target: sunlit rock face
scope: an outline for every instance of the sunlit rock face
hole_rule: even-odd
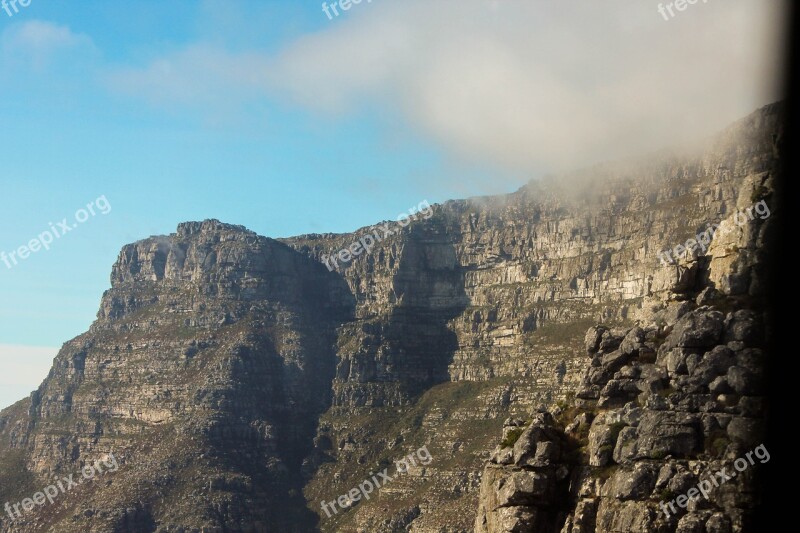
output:
[[[652,507],[664,463],[653,427],[674,426],[674,478],[690,453],[703,453],[720,438],[742,439],[762,417],[758,373],[763,317],[748,315],[764,284],[764,244],[774,217],[757,216],[680,255],[673,250],[709,227],[771,197],[781,131],[780,106],[770,106],[735,124],[692,154],[665,152],[531,183],[511,195],[448,202],[425,209],[408,224],[388,221],[392,233],[331,271],[323,261],[360,240],[365,233],[306,235],[276,241],[216,220],[180,224],[175,233],[125,245],[112,269],[111,282],[91,330],[64,344],[47,379],[34,394],[0,413],[0,501],[17,502],[112,452],[120,461],[120,469],[12,522],[6,514],[0,531],[438,531],[522,531],[532,523],[542,531],[613,531],[653,524]],[[371,497],[327,517],[321,507],[423,444],[434,460],[398,477]],[[563,410],[585,409],[574,430],[586,432],[588,456],[571,453],[569,434],[558,415],[524,425],[539,408],[560,402]],[[530,448],[518,457],[496,450],[505,419],[504,438],[523,430]],[[623,472],[604,479],[584,470],[613,464]],[[695,520],[737,524],[738,518],[711,514]],[[722,348],[732,350],[724,374],[718,361]],[[626,404],[645,400],[640,415]],[[680,321],[698,312],[690,327]]]

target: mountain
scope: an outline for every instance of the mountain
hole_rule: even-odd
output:
[[[774,103],[745,118],[693,150],[669,151],[532,182],[510,195],[416,205],[410,217],[345,234],[316,234],[276,240],[215,220],[184,223],[172,235],[153,237],[125,246],[112,269],[110,285],[91,330],[63,344],[45,381],[31,396],[0,412],[0,502],[9,502],[0,531],[118,532],[339,531],[622,531],[703,531],[744,531],[758,492],[756,482],[744,475],[712,504],[670,521],[657,522],[659,499],[691,485],[691,468],[711,468],[752,442],[765,415],[765,392],[758,386],[764,358],[764,285],[769,232],[776,220],[768,208],[779,168],[784,106]],[[673,249],[721,221],[728,221],[701,247],[681,256]],[[33,495],[72,474],[81,482],[39,505]],[[382,488],[357,501],[353,490],[370,480]],[[117,464],[84,480],[81,469]],[[32,510],[15,514],[13,504],[27,499]],[[726,361],[710,366],[708,353],[723,353]],[[669,439],[656,432],[664,425],[675,426]]]

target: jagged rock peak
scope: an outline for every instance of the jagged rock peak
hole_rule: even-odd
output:
[[[243,233],[249,235],[256,235],[254,232],[241,225],[228,224],[215,219],[207,219],[202,221],[194,221],[179,223],[177,229],[177,236],[182,237],[189,237],[203,233],[218,232],[234,232]]]
[[[158,281],[164,279],[191,279],[197,274],[222,270],[235,265],[246,265],[273,248],[286,248],[278,242],[259,235],[243,226],[223,223],[215,218],[197,222],[185,222],[178,225],[176,233],[150,237],[123,247],[112,269],[111,281],[113,287],[126,282],[149,281]]]

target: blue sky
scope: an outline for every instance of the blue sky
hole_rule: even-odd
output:
[[[343,232],[396,216],[421,202],[508,192],[543,174],[659,147],[681,135],[704,136],[775,98],[774,76],[777,8],[752,0],[699,5],[666,23],[649,3],[581,2],[555,8],[550,2],[449,1],[363,2],[330,21],[317,1],[137,1],[131,2],[34,0],[10,17],[0,10],[0,192],[0,251],[11,253],[66,217],[72,224],[76,211],[103,195],[112,210],[90,217],[54,243],[9,268],[0,261],[0,408],[23,396],[45,376],[57,346],[89,328],[119,249],[125,244],[151,235],[172,233],[179,222],[216,218],[274,237],[316,232]]]

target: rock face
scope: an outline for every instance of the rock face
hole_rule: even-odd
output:
[[[677,268],[691,273],[691,283],[675,282],[667,293],[646,299],[634,317],[634,327],[591,326],[582,340],[590,361],[574,397],[550,409],[561,419],[554,424],[551,412],[537,413],[524,423],[529,428],[519,433],[505,425],[502,444],[496,448],[483,471],[475,533],[525,532],[740,532],[761,530],[754,513],[760,502],[759,468],[771,459],[764,441],[767,402],[765,384],[766,353],[764,272],[770,228],[768,208],[761,208],[762,216],[733,218],[761,201],[760,186],[770,187],[774,172],[756,188],[750,179],[735,203],[737,214],[724,219],[735,231],[716,232],[708,247],[708,254],[679,259]],[[546,460],[532,461],[517,451],[544,447],[555,450]],[[530,477],[539,480],[537,485],[518,481]]]
[[[409,224],[385,223],[389,233],[371,249],[331,272],[321,261],[358,241],[366,233],[307,235],[276,241],[218,221],[182,223],[175,234],[126,245],[113,268],[110,288],[90,331],[64,344],[47,379],[31,396],[0,413],[0,502],[15,502],[113,452],[120,469],[19,517],[0,519],[0,531],[416,531],[643,531],[650,527],[719,530],[746,528],[748,504],[735,489],[754,486],[745,474],[724,486],[712,502],[658,522],[655,495],[732,458],[755,439],[764,414],[762,379],[764,320],[758,303],[765,276],[765,239],[774,218],[756,216],[668,263],[659,262],[659,254],[761,200],[768,204],[777,167],[776,140],[781,134],[781,106],[775,104],[737,122],[695,155],[657,154],[643,161],[600,166],[562,178],[533,183],[508,196],[449,202],[428,209]],[[327,516],[322,507],[424,444],[434,459],[395,477],[371,496]],[[539,410],[556,401],[562,405],[554,417]],[[504,446],[491,453],[504,420]]]
[[[769,454],[762,441],[765,410],[763,331],[762,316],[747,309],[724,314],[712,306],[699,306],[675,302],[654,315],[650,324],[614,334],[594,327],[586,335],[591,365],[578,392],[578,400],[559,414],[569,423],[556,428],[549,413],[536,414],[512,446],[507,437],[484,468],[475,532],[559,531],[563,533],[629,531],[758,531],[751,512],[759,502],[756,481],[759,465],[769,461]],[[534,476],[538,483],[521,484],[520,477]],[[680,316],[676,323],[665,322],[665,316]]]
[[[557,531],[565,518],[571,468],[567,461],[570,445],[564,431],[556,426],[551,413],[537,413],[527,422],[507,420],[505,429],[511,427],[503,442],[495,451],[483,475],[480,493],[480,506],[475,526],[475,532],[502,531],[516,532],[535,531]],[[520,427],[526,428],[518,433]]]
[[[261,531],[268,524],[307,531],[316,518],[304,510],[300,469],[303,458],[311,451],[318,416],[330,406],[329,396],[318,392],[329,388],[336,366],[336,326],[352,318],[355,304],[345,284],[323,266],[273,240],[259,237],[244,228],[210,222],[182,224],[171,237],[149,239],[124,247],[112,272],[112,288],[104,294],[97,321],[89,332],[65,344],[57,356],[50,376],[29,400],[2,412],[4,448],[24,451],[22,458],[40,489],[53,475],[66,476],[112,452],[122,463],[107,487],[95,486],[71,504],[80,506],[67,516],[53,516],[54,509],[42,509],[3,527],[12,531],[37,530],[52,522],[62,531],[126,531],[177,530],[182,527],[207,528],[222,524],[231,529]],[[23,491],[3,494],[14,503],[29,495]],[[292,491],[295,495],[287,506],[285,494]]]

